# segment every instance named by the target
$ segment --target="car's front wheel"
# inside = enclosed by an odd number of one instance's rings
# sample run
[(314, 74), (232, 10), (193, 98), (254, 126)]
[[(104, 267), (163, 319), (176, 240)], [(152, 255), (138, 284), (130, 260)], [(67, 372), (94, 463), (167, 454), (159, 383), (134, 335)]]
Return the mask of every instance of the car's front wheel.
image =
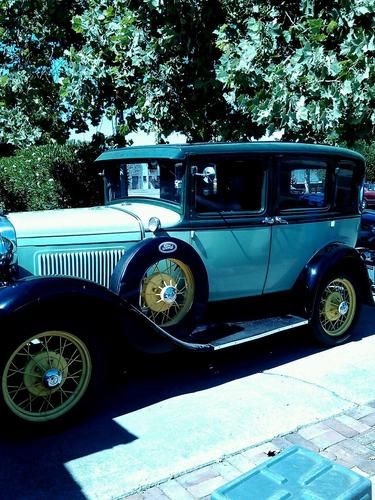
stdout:
[(317, 294), (311, 324), (315, 336), (322, 344), (331, 346), (340, 344), (348, 340), (352, 335), (354, 327), (358, 318), (361, 304), (359, 289), (356, 281), (352, 276), (342, 273), (338, 273), (327, 278), (320, 287)]
[(6, 413), (8, 417), (18, 419), (19, 423), (40, 425), (47, 426), (56, 422), (70, 419), (74, 416), (78, 415), (78, 411), (87, 398), (98, 378), (98, 368), (97, 357), (87, 337), (80, 336), (75, 329), (53, 325), (34, 327), (28, 336), (23, 328), (23, 333), (17, 333), (2, 354), (1, 359), (1, 411)]

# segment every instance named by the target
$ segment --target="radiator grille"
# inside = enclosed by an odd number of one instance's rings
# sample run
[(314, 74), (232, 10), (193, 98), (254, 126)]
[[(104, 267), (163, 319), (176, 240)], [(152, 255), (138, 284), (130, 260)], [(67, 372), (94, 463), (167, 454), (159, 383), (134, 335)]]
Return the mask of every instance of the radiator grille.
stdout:
[(109, 287), (109, 282), (114, 268), (124, 253), (124, 249), (114, 249), (105, 251), (73, 252), (61, 252), (49, 254), (38, 254), (38, 269), (37, 274), (41, 276), (60, 275), (78, 277), (90, 280), (102, 285)]

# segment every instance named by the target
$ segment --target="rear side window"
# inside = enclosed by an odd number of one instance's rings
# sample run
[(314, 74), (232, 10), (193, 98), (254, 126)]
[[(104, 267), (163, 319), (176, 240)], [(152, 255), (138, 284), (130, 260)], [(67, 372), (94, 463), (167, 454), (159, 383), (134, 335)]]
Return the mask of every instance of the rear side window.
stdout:
[(322, 209), (327, 207), (327, 162), (321, 160), (311, 159), (294, 159), (283, 158), (280, 164), (280, 187), (279, 206), (280, 210), (317, 209)]
[(342, 212), (349, 212), (357, 210), (359, 202), (357, 183), (354, 173), (355, 173), (355, 164), (348, 161), (341, 161), (335, 171), (335, 188), (334, 205), (336, 209)]

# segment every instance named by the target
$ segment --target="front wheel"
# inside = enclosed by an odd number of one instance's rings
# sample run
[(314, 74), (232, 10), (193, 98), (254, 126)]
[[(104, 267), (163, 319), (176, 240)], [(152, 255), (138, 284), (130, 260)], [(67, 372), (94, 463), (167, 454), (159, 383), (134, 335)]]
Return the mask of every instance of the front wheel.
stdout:
[(17, 335), (18, 340), (12, 342), (2, 355), (1, 374), (2, 409), (12, 418), (16, 417), (22, 423), (45, 425), (70, 418), (76, 414), (92, 388), (97, 375), (93, 376), (93, 361), (96, 357), (90, 349), (89, 342), (70, 329), (46, 328), (40, 327), (33, 335)]
[(325, 345), (332, 346), (341, 344), (348, 340), (352, 335), (355, 324), (358, 318), (361, 304), (359, 291), (357, 283), (352, 276), (339, 273), (324, 281), (317, 294), (311, 324), (314, 334), (318, 341)]

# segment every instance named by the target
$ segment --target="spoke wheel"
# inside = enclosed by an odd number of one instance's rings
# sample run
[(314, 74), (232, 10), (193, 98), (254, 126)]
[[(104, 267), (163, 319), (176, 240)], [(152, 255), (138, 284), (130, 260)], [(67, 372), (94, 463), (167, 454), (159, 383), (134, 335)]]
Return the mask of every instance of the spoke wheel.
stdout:
[(194, 300), (195, 286), (193, 275), (189, 267), (178, 259), (164, 259), (152, 264), (146, 271), (141, 281), (140, 290), (140, 307), (143, 313), (147, 315), (150, 319), (161, 326), (171, 326), (177, 324), (184, 318), (191, 308)]
[(343, 335), (352, 324), (356, 310), (356, 293), (353, 285), (348, 279), (338, 278), (327, 284), (321, 296), (319, 307), (319, 316), (321, 325), (324, 332), (331, 336), (335, 337)]
[(26, 340), (17, 347), (9, 357), (2, 374), (2, 390), (5, 403), (12, 413), (24, 420), (32, 422), (46, 422), (54, 420), (66, 414), (76, 406), (86, 392), (91, 378), (92, 365), (89, 352), (84, 342), (74, 335), (65, 331), (56, 331), (52, 330), (42, 332)]

